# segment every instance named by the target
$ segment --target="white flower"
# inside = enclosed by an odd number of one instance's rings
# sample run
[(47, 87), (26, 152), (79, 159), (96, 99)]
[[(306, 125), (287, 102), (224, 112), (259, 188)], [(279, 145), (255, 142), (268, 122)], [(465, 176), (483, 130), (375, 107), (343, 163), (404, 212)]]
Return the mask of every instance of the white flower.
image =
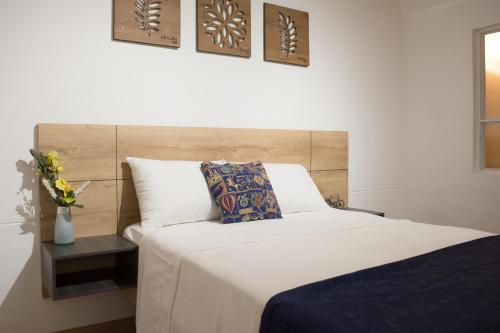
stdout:
[(74, 193), (74, 198), (76, 198), (85, 191), (86, 188), (90, 185), (90, 181), (87, 181), (83, 183)]
[(54, 200), (57, 199), (57, 195), (55, 191), (50, 184), (50, 183), (46, 178), (42, 179), (42, 182), (45, 188), (46, 188), (50, 195)]

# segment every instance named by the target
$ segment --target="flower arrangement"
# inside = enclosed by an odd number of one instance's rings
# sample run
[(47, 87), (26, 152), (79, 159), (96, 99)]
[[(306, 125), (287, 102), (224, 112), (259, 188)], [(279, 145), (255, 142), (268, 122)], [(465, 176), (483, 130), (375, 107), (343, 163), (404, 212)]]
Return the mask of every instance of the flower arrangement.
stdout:
[(32, 149), (29, 151), (36, 161), (36, 166), (37, 174), (41, 179), (42, 183), (49, 193), (54, 203), (59, 207), (73, 207), (83, 208), (83, 206), (76, 203), (78, 196), (82, 194), (89, 185), (90, 181), (85, 182), (77, 189), (75, 191), (69, 183), (58, 175), (65, 170), (59, 158), (59, 155), (57, 151), (50, 151), (45, 155)]

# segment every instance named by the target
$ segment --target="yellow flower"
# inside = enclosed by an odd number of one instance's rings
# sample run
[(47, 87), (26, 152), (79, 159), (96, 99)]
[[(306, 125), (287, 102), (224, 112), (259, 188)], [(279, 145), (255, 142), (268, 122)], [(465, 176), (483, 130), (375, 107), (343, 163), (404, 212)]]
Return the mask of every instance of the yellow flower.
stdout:
[(59, 173), (63, 171), (64, 169), (61, 164), (59, 160), (59, 155), (57, 151), (49, 151), (46, 158), (46, 162), (48, 167), (50, 171)]
[(59, 158), (58, 152), (56, 151), (49, 151), (47, 155), (47, 159), (50, 161), (54, 160), (58, 160)]
[(56, 159), (52, 159), (54, 160), (50, 160), (49, 166), (48, 166), (50, 171), (51, 170), (52, 172), (56, 172), (58, 173), (64, 171), (64, 169), (60, 162)]
[(73, 191), (73, 189), (69, 183), (68, 183), (63, 179), (60, 178), (56, 180), (55, 183), (56, 188), (64, 192), (64, 196), (67, 197), (69, 193)]

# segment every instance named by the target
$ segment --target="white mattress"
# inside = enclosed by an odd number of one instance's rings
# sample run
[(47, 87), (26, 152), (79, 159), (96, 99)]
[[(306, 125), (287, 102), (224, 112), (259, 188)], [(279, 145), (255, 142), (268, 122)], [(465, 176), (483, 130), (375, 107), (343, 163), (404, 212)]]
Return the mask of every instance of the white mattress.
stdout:
[[(255, 333), (259, 331), (260, 317), (267, 301), (277, 293), (310, 283), (422, 254), (444, 247), (491, 235), (484, 232), (467, 229), (415, 223), (405, 220), (392, 220), (372, 215), (331, 209), (320, 213), (308, 213), (290, 214), (283, 219), (225, 225), (213, 221), (178, 225), (140, 232), (136, 225), (125, 233), (127, 238), (140, 243), (139, 281), (137, 311), (137, 332), (142, 333), (168, 332), (175, 333)], [(133, 233), (141, 234), (140, 241)]]

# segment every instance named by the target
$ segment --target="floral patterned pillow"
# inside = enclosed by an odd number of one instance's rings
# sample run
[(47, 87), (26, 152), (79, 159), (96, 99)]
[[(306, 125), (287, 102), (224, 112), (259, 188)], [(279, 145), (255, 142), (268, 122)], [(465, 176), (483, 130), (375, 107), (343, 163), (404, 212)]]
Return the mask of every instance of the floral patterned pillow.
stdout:
[(228, 163), (221, 165), (208, 162), (202, 163), (201, 168), (207, 183), (210, 192), (221, 214), (221, 221), (224, 223), (232, 223), (253, 221), (267, 219), (277, 219), (282, 218), (280, 208), (269, 179), (262, 163), (257, 161), (257, 162), (242, 164), (234, 164)]

